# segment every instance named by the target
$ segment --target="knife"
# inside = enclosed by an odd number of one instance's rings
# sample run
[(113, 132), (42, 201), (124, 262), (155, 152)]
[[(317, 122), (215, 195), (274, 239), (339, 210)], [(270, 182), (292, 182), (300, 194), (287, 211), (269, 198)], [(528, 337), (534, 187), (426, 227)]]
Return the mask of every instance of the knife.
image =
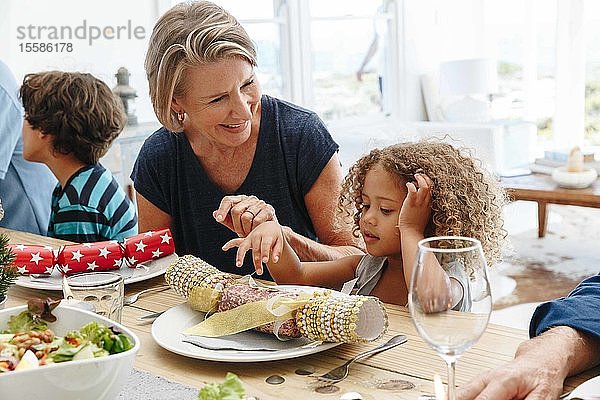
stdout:
[(137, 318), (139, 320), (152, 320), (157, 318), (166, 311), (165, 309), (165, 311), (157, 312), (145, 315), (142, 316)]

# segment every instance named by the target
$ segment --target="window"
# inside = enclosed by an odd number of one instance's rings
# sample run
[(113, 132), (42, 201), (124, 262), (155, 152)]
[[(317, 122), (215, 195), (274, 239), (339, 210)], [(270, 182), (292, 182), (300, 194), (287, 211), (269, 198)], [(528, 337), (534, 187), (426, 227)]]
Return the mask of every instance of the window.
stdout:
[(585, 31), (586, 43), (585, 52), (586, 56), (585, 75), (585, 140), (587, 145), (600, 145), (600, 13), (600, 3), (593, 1), (587, 1), (585, 4)]
[(126, 67), (130, 74), (130, 85), (137, 90), (136, 113), (139, 121), (151, 121), (156, 119), (148, 94), (148, 85), (143, 65), (149, 39), (155, 19), (155, 9), (150, 6), (150, 2), (143, 2), (144, 6), (140, 6), (140, 2), (124, 2), (120, 0), (107, 0), (100, 2), (70, 2), (68, 6), (34, 0), (6, 0), (0, 2), (0, 49), (0, 59), (8, 65), (20, 84), (26, 73), (53, 70), (59, 70), (88, 72), (101, 79), (111, 88), (117, 85), (115, 75), (120, 67)]
[(324, 119), (329, 120), (351, 117), (367, 117), (389, 115), (397, 111), (392, 108), (391, 94), (396, 92), (395, 85), (398, 68), (390, 49), (397, 48), (394, 30), (396, 25), (395, 1), (385, 0), (339, 0), (331, 1), (309, 0), (264, 0), (249, 2), (230, 0), (216, 0), (215, 2), (231, 12), (245, 28), (257, 47), (258, 55), (258, 66), (257, 71), (264, 93), (285, 99), (314, 110)]
[(277, 22), (256, 22), (254, 23), (246, 22), (245, 27), (248, 33), (257, 46), (257, 56), (258, 62), (257, 75), (264, 92), (276, 97), (285, 97), (284, 93), (290, 92), (284, 87), (281, 58), (281, 43), (279, 39), (279, 32), (281, 28)]
[(310, 20), (310, 36), (312, 64), (312, 85), (311, 102), (319, 113), (327, 119), (337, 119), (351, 116), (390, 113), (384, 88), (389, 82), (390, 69), (385, 60), (391, 60), (389, 48), (392, 14), (388, 12), (389, 3), (378, 1), (346, 1), (343, 8), (336, 2), (325, 2), (318, 0), (309, 0)]
[(535, 0), (510, 0), (499, 2), (491, 0), (486, 2), (485, 15), (486, 31), (490, 39), (489, 46), (497, 61), (498, 81), (498, 92), (494, 98), (495, 118), (525, 119), (537, 122), (539, 135), (547, 140), (553, 137), (552, 123), (556, 107), (555, 103), (556, 39), (557, 1)]
[(277, 97), (286, 97), (290, 90), (284, 84), (282, 67), (281, 32), (286, 23), (285, 19), (280, 16), (284, 12), (282, 2), (274, 0), (257, 0), (249, 2), (234, 0), (220, 0), (215, 2), (233, 14), (244, 27), (255, 44), (257, 48), (258, 67), (257, 74), (264, 92)]

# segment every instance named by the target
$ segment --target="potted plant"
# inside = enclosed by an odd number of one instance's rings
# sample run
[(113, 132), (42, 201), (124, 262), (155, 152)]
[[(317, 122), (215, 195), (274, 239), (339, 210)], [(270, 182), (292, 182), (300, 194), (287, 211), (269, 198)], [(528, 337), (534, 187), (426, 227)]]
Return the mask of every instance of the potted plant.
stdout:
[(0, 234), (0, 309), (3, 309), (7, 300), (7, 293), (10, 286), (14, 284), (19, 274), (18, 273), (16, 267), (12, 264), (14, 260), (15, 255), (8, 246), (9, 238), (5, 234)]

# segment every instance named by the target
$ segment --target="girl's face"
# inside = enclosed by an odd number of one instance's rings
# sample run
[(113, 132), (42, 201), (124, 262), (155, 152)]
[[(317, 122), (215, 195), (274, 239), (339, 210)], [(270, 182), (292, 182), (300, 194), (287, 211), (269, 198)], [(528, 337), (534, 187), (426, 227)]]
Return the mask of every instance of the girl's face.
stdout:
[(252, 122), (256, 121), (261, 95), (260, 87), (251, 64), (242, 58), (238, 57), (232, 57), (215, 62), (189, 68), (185, 73), (184, 77), (187, 87), (186, 94), (180, 98), (173, 99), (173, 108), (176, 112), (185, 111), (184, 131), (189, 134), (199, 134), (215, 144), (231, 147), (236, 147), (244, 143), (250, 137)]
[(363, 208), (359, 222), (360, 230), (364, 239), (368, 253), (374, 256), (401, 257), (399, 233), (397, 227), (400, 210), (407, 194), (407, 189), (401, 180), (387, 172), (381, 166), (377, 165), (367, 172), (365, 179), (362, 195)]

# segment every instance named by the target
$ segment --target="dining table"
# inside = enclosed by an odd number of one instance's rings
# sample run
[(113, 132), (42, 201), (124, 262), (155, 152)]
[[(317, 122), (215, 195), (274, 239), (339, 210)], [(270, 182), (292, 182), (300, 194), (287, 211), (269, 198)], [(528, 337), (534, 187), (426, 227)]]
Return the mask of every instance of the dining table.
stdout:
[[(439, 375), (446, 381), (446, 364), (440, 357), (418, 334), (406, 307), (386, 303), (389, 325), (387, 333), (376, 343), (344, 344), (319, 352), (301, 357), (259, 362), (233, 362), (211, 361), (177, 354), (161, 347), (153, 338), (151, 333), (152, 321), (143, 321), (138, 318), (150, 313), (163, 311), (179, 305), (186, 301), (171, 289), (148, 292), (132, 305), (124, 307), (122, 314), (122, 324), (132, 330), (140, 339), (141, 345), (135, 361), (135, 368), (171, 381), (200, 389), (206, 384), (223, 382), (227, 372), (233, 372), (241, 379), (248, 399), (339, 399), (350, 392), (358, 392), (363, 399), (400, 399), (407, 400), (434, 399), (434, 376)], [(503, 365), (511, 360), (519, 344), (528, 338), (527, 331), (499, 325), (489, 324), (481, 338), (459, 358), (456, 367), (456, 385), (464, 384), (483, 371)], [(396, 334), (405, 334), (409, 341), (394, 348), (352, 364), (349, 377), (333, 385), (315, 378), (343, 363), (358, 353), (376, 346)], [(8, 292), (7, 307), (22, 305), (30, 298), (36, 297), (62, 299), (62, 292), (28, 288), (21, 285), (13, 285)], [(0, 233), (6, 234), (12, 243), (47, 245), (55, 247), (70, 243), (57, 239), (1, 228)], [(147, 288), (165, 285), (164, 274), (149, 279), (125, 285), (126, 296)], [(570, 390), (589, 378), (600, 374), (600, 368), (595, 368), (569, 378), (565, 382), (564, 391)]]

